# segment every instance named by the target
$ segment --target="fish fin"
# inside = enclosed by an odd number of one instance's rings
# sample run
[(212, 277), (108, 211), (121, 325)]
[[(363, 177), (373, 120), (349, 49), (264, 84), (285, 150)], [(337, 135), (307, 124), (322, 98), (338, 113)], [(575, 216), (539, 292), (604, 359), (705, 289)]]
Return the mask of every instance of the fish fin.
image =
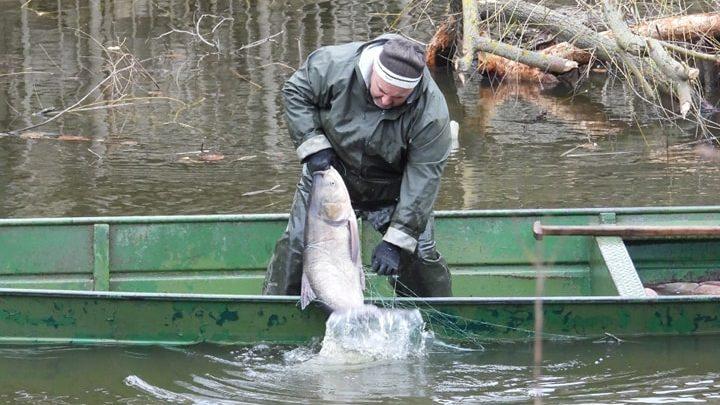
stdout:
[(360, 244), (358, 227), (356, 218), (353, 216), (348, 219), (348, 226), (350, 235), (350, 239), (349, 243), (351, 259), (356, 265), (360, 264)]
[(301, 305), (301, 309), (305, 309), (309, 303), (317, 298), (317, 297), (311, 286), (309, 280), (304, 272), (301, 279), (301, 297), (300, 301)]
[(350, 233), (350, 248), (351, 258), (356, 267), (360, 273), (360, 277), (361, 287), (364, 292), (365, 288), (365, 275), (362, 267), (360, 249), (360, 245), (359, 234), (357, 220), (353, 214), (348, 220), (348, 225)]

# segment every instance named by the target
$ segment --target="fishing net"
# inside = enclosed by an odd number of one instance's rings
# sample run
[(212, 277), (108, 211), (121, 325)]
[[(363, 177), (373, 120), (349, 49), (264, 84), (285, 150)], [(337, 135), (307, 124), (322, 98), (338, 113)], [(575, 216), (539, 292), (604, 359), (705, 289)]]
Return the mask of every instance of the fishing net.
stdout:
[[(484, 344), (509, 342), (509, 340), (496, 337), (501, 336), (508, 330), (515, 331), (514, 336), (525, 336), (528, 341), (532, 340), (536, 334), (534, 329), (514, 327), (504, 324), (499, 324), (448, 313), (437, 309), (432, 303), (417, 296), (411, 297), (421, 299), (412, 301), (398, 301), (396, 297), (383, 294), (382, 288), (372, 283), (368, 283), (365, 297), (371, 300), (377, 305), (383, 308), (395, 308), (415, 309), (420, 313), (425, 323), (425, 329), (433, 335), (433, 344), (452, 348), (463, 351), (472, 350), (485, 350)], [(574, 336), (540, 332), (542, 338), (550, 340), (576, 340)], [(511, 340), (515, 342), (519, 339), (515, 338)]]

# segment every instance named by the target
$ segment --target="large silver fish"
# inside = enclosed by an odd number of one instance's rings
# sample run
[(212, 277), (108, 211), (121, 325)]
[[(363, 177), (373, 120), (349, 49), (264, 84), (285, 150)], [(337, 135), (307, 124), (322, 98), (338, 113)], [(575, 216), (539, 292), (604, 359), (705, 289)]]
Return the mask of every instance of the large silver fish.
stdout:
[(309, 200), (305, 229), (305, 247), (303, 257), (303, 273), (301, 285), (301, 305), (303, 309), (313, 300), (319, 301), (333, 311), (363, 306), (365, 282), (360, 255), (360, 245), (357, 221), (352, 207), (347, 189), (339, 173), (332, 167), (325, 171), (321, 171), (313, 173), (313, 184)]

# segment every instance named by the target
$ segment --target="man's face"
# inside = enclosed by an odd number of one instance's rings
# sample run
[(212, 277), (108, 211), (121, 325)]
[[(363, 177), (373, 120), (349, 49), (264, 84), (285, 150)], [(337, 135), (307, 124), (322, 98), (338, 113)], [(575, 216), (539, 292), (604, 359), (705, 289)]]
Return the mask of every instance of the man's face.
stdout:
[(382, 109), (388, 109), (402, 105), (413, 91), (413, 89), (406, 89), (389, 84), (382, 79), (375, 71), (374, 66), (370, 81), (370, 93), (375, 105)]

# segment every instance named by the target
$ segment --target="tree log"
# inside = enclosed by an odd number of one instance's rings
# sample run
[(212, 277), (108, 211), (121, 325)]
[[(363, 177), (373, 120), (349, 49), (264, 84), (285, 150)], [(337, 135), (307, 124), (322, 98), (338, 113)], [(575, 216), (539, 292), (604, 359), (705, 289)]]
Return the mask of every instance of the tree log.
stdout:
[[(455, 7), (462, 5), (462, 36), (462, 54), (455, 58), (456, 66), (460, 72), (469, 71), (476, 56), (479, 70), (490, 76), (498, 76), (510, 82), (534, 81), (547, 86), (559, 82), (553, 74), (561, 74), (577, 68), (578, 64), (589, 64), (594, 57), (610, 66), (618, 66), (639, 83), (647, 98), (659, 102), (658, 93), (666, 93), (678, 98), (681, 114), (684, 118), (692, 107), (695, 96), (691, 82), (698, 78), (700, 72), (674, 57), (667, 50), (689, 57), (720, 61), (720, 55), (705, 54), (657, 39), (681, 39), (689, 40), (718, 35), (720, 31), (720, 13), (712, 13), (664, 18), (638, 25), (633, 28), (628, 27), (613, 0), (605, 0), (604, 14), (611, 31), (597, 32), (575, 19), (536, 3), (525, 0), (454, 0)], [(481, 17), (489, 19), (503, 19), (550, 32), (561, 42), (538, 52), (523, 49), (480, 35)], [(428, 55), (433, 61), (437, 59), (438, 49), (452, 49), (451, 41), (461, 32), (455, 29), (455, 35), (450, 34), (450, 28), (446, 25), (434, 36)]]
[(552, 87), (560, 82), (554, 75), (537, 68), (528, 65), (521, 62), (515, 61), (490, 53), (482, 52), (478, 52), (478, 68), (486, 75), (492, 77), (497, 77), (510, 82), (532, 82), (539, 83), (547, 87)]
[(555, 44), (541, 50), (539, 52), (544, 54), (556, 56), (565, 59), (574, 61), (581, 65), (586, 65), (590, 63), (592, 59), (592, 54), (586, 50), (583, 50), (567, 42), (562, 42)]
[[(651, 38), (644, 38), (634, 34), (626, 24), (622, 15), (613, 0), (603, 0), (603, 13), (616, 41), (619, 46), (630, 54), (640, 56), (648, 54), (658, 68), (670, 82), (679, 103), (681, 115), (684, 119), (692, 105), (692, 93), (690, 83), (699, 77), (699, 70), (688, 66), (683, 63), (672, 58), (658, 40)], [(645, 80), (644, 76), (638, 73), (637, 69), (630, 69), (641, 83)], [(643, 84), (647, 93), (647, 85)]]
[(720, 13), (716, 12), (712, 13), (708, 13), (669, 17), (657, 19), (649, 22), (640, 24), (630, 28), (638, 35), (663, 40), (680, 40), (689, 42), (693, 42), (706, 37), (716, 37), (720, 35)]
[(525, 50), (484, 36), (481, 36), (474, 41), (477, 50), (490, 53), (507, 59), (534, 67), (547, 72), (559, 74), (565, 73), (578, 67), (578, 63), (552, 55), (538, 52)]
[[(692, 20), (690, 17), (697, 17), (702, 22), (697, 26), (702, 27), (710, 27), (706, 32), (715, 36), (720, 35), (720, 24), (713, 21), (720, 18), (715, 15), (699, 14), (699, 15), (674, 17), (658, 20), (630, 28), (633, 33), (644, 36), (644, 33), (651, 33), (655, 35), (646, 35), (649, 37), (661, 40), (674, 40), (673, 31), (668, 28), (661, 28), (660, 31), (651, 32), (647, 27), (657, 22), (674, 18)], [(592, 55), (588, 50), (579, 48), (568, 42), (560, 42), (540, 51), (541, 53), (545, 53), (578, 62), (579, 65), (584, 65), (590, 63), (592, 59)], [(716, 62), (720, 62), (720, 53), (715, 55), (699, 52), (672, 43), (662, 42), (661, 43), (665, 49), (694, 58)], [(702, 37), (704, 31), (686, 31), (687, 36), (691, 41)], [(603, 31), (598, 34), (609, 38), (613, 38), (613, 31)]]
[[(588, 52), (608, 64), (614, 65), (621, 63), (639, 79), (649, 98), (654, 99), (659, 92), (676, 96), (680, 104), (680, 113), (684, 118), (692, 106), (693, 90), (688, 81), (697, 78), (697, 70), (689, 68), (670, 57), (660, 42), (651, 38), (645, 38), (646, 43), (652, 42), (652, 46), (645, 46), (653, 62), (648, 62), (648, 59), (627, 53), (608, 35), (602, 35), (591, 29), (566, 17), (562, 14), (537, 4), (531, 4), (521, 0), (481, 0), (478, 10), (482, 15), (501, 15), (510, 20), (547, 30), (555, 34), (557, 38)], [(647, 82), (653, 83), (655, 87), (651, 89)]]
[(616, 42), (620, 48), (633, 55), (638, 56), (644, 56), (647, 52), (645, 41), (639, 36), (633, 33), (626, 24), (622, 15), (615, 4), (613, 0), (605, 0), (603, 3), (603, 14)]
[(436, 32), (426, 48), (426, 62), (429, 67), (436, 67), (442, 65), (447, 65), (452, 59), (457, 38), (456, 28), (457, 22), (455, 16), (450, 15), (440, 24)]
[(481, 0), (477, 11), (483, 15), (504, 15), (506, 18), (553, 32), (558, 40), (568, 42), (579, 48), (596, 54), (602, 61), (612, 61), (620, 50), (614, 41), (608, 38), (601, 36), (595, 31), (570, 19), (565, 15), (538, 4), (529, 3), (521, 0)]
[[(678, 40), (683, 39), (690, 42), (706, 37), (715, 37), (720, 36), (720, 13), (715, 12), (683, 16), (665, 17), (629, 27), (631, 31), (638, 35), (663, 40)], [(428, 64), (438, 63), (437, 57), (453, 59), (455, 51), (454, 44), (457, 37), (457, 24), (462, 25), (462, 20), (451, 17), (441, 24), (428, 49)], [(581, 65), (590, 63), (593, 55), (589, 50), (567, 42), (560, 42), (540, 51), (541, 53), (558, 57), (576, 62)], [(720, 61), (720, 55), (712, 55), (695, 51), (670, 43), (662, 43), (666, 49), (692, 57), (716, 62)], [(451, 1), (452, 11), (458, 14), (461, 10), (460, 0)], [(597, 32), (589, 30), (614, 42), (612, 31)], [(488, 1), (481, 0), (481, 10), (489, 10)], [(477, 16), (477, 7), (473, 7), (471, 15)], [(496, 0), (491, 0), (495, 7), (502, 7)], [(524, 14), (530, 15), (527, 9)], [(448, 22), (452, 19), (454, 24)]]
[(517, 82), (524, 81), (538, 82), (544, 85), (553, 85), (558, 83), (557, 78), (547, 72), (561, 74), (578, 67), (577, 62), (565, 59), (555, 55), (526, 50), (503, 43), (482, 35), (479, 30), (480, 18), (476, 0), (463, 0), (463, 38), (462, 42), (463, 55), (458, 59), (457, 66), (460, 71), (465, 72), (471, 69), (473, 57), (477, 55), (478, 68), (489, 76), (497, 76)]
[(462, 72), (468, 72), (471, 68), (473, 59), (475, 55), (476, 46), (476, 42), (480, 35), (479, 29), (480, 23), (478, 9), (476, 0), (462, 0), (463, 22), (462, 55), (457, 60), (457, 68)]

